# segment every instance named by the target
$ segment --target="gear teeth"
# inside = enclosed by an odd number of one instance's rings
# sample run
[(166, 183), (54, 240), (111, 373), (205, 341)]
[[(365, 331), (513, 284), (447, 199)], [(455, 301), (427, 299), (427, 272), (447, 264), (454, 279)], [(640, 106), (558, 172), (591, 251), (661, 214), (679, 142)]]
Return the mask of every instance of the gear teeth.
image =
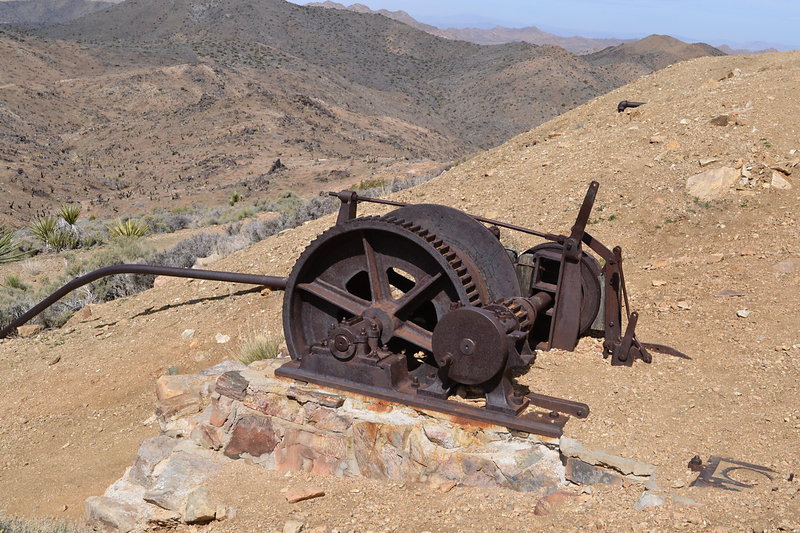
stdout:
[(457, 252), (442, 240), (428, 230), (417, 224), (392, 215), (385, 215), (379, 220), (397, 225), (411, 232), (427, 241), (436, 251), (440, 253), (447, 262), (458, 277), (464, 289), (469, 304), (478, 307), (482, 306), (481, 298), (477, 286), (469, 272), (464, 262)]
[(508, 299), (498, 303), (507, 308), (512, 313), (513, 313), (520, 325), (520, 329), (527, 332), (532, 327), (532, 323), (528, 314), (524, 307), (518, 303), (515, 299)]

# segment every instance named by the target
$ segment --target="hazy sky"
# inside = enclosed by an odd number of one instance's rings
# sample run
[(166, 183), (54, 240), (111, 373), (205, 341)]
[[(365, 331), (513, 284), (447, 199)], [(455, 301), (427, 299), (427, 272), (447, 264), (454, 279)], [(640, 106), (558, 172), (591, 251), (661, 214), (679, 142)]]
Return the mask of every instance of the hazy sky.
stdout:
[[(761, 42), (784, 49), (800, 49), (800, 0), (561, 0), (555, 1), (533, 0), (507, 0), (491, 1), (469, 0), (338, 0), (342, 4), (362, 3), (373, 9), (405, 10), (418, 20), (441, 27), (451, 26), (460, 27), (468, 26), (489, 27), (493, 25), (516, 27), (535, 25), (541, 29), (562, 35), (579, 35), (591, 37), (637, 38), (655, 33), (672, 35), (683, 40), (702, 41), (717, 45), (725, 43), (740, 46)], [(308, 1), (295, 1), (302, 4)]]

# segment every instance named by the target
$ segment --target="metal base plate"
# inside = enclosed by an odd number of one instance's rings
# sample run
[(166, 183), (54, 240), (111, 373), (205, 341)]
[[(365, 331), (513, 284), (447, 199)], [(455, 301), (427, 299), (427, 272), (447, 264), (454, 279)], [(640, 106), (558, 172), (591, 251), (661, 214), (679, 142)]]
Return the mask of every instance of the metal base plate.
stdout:
[(301, 369), (299, 361), (293, 360), (279, 367), (275, 372), (276, 376), (289, 378), (322, 386), (375, 398), (420, 409), (443, 413), (458, 418), (461, 423), (475, 422), (481, 424), (493, 425), (558, 439), (563, 433), (563, 427), (568, 420), (567, 416), (554, 412), (550, 413), (532, 412), (517, 416), (457, 402), (456, 401), (418, 395), (413, 387), (409, 386), (404, 390), (378, 387), (354, 382), (331, 376), (323, 376)]

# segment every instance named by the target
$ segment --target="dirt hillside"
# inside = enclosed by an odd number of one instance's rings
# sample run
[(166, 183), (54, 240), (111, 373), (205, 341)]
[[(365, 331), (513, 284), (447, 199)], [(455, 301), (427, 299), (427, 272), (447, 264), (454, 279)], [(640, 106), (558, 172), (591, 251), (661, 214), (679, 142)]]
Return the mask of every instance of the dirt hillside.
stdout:
[[(589, 231), (606, 245), (622, 245), (632, 306), (640, 311), (640, 339), (671, 345), (692, 356), (692, 361), (657, 355), (651, 365), (637, 363), (632, 369), (612, 367), (599, 356), (599, 340), (583, 339), (576, 352), (542, 352), (524, 380), (537, 392), (587, 402), (593, 409), (588, 419), (569, 421), (565, 433), (591, 447), (658, 465), (658, 485), (701, 506), (668, 504), (639, 511), (632, 508), (642, 489), (635, 486), (595, 489), (541, 517), (533, 514), (535, 500), (525, 495), (457, 488), (443, 496), (415, 484), (385, 487), (371, 481), (324, 479), (328, 496), (305, 505), (286, 506), (278, 491), (307, 479), (253, 471), (241, 465), (221, 478), (219, 493), (238, 509), (236, 518), (210, 527), (215, 531), (280, 530), (290, 517), (323, 531), (376, 531), (599, 530), (794, 531), (800, 528), (799, 482), (785, 480), (800, 469), (800, 339), (798, 335), (800, 280), (800, 237), (797, 226), (800, 100), (800, 53), (694, 59), (648, 75), (460, 164), (432, 182), (396, 195), (398, 200), (443, 203), (474, 213), (553, 232), (568, 232), (590, 179), (601, 184)], [(101, 493), (130, 463), (141, 440), (158, 432), (151, 420), (154, 379), (172, 365), (187, 373), (233, 356), (238, 342), (254, 329), (280, 330), (281, 293), (261, 293), (219, 283), (177, 281), (127, 299), (93, 307), (60, 330), (0, 343), (0, 457), (0, 507), (5, 513), (80, 518), (83, 498)], [(328, 217), (281, 234), (218, 262), (215, 268), (285, 275), (308, 242), (333, 221)], [(776, 469), (776, 479), (737, 493), (691, 487), (686, 463), (694, 455), (728, 457)], [(687, 179), (702, 171), (725, 167), (739, 172), (734, 189), (713, 200), (697, 199), (687, 191)], [(523, 250), (537, 241), (504, 232), (506, 245)], [(646, 105), (617, 114), (619, 100), (647, 101)], [(216, 332), (232, 336), (228, 344), (215, 343)], [(187, 328), (195, 331), (192, 339), (181, 338)]]

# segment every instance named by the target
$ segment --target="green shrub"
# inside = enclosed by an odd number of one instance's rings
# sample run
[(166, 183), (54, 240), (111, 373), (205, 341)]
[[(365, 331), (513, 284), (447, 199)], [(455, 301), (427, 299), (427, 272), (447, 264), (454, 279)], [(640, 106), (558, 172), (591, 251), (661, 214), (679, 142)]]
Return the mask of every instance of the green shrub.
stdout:
[(149, 229), (147, 224), (137, 220), (131, 219), (122, 220), (118, 218), (113, 225), (106, 226), (112, 236), (119, 237), (143, 237), (148, 233)]
[(62, 205), (58, 212), (58, 216), (71, 226), (75, 225), (79, 217), (81, 210), (79, 206), (71, 205)]
[(3, 283), (5, 287), (15, 289), (26, 291), (28, 287), (17, 274), (8, 274), (5, 278)]
[(234, 192), (231, 196), (229, 203), (230, 206), (234, 206), (235, 204), (239, 202), (243, 199), (242, 195), (237, 192)]
[(31, 231), (36, 238), (45, 245), (49, 245), (49, 243), (57, 229), (57, 219), (52, 216), (41, 216), (34, 219), (30, 226)]
[(26, 256), (27, 254), (20, 250), (12, 232), (1, 226), (0, 227), (0, 264), (12, 262), (20, 259)]
[(352, 186), (354, 190), (359, 191), (366, 191), (364, 190), (383, 188), (387, 186), (390, 182), (388, 180), (384, 179), (373, 178), (360, 181), (358, 184)]
[(59, 219), (52, 216), (43, 216), (35, 218), (30, 227), (34, 236), (47, 247), (58, 251), (77, 248), (80, 244), (80, 240), (75, 229), (70, 226), (62, 227), (59, 223)]

